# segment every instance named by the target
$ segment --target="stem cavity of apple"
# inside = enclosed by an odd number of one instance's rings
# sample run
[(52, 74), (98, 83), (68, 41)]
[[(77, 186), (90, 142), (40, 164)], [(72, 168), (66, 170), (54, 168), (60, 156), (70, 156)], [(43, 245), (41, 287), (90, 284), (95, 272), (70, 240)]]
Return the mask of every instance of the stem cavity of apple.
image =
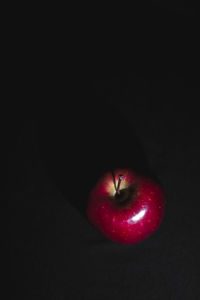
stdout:
[(116, 194), (118, 194), (119, 196), (120, 192), (120, 186), (123, 176), (121, 173), (119, 176), (118, 184), (116, 190)]

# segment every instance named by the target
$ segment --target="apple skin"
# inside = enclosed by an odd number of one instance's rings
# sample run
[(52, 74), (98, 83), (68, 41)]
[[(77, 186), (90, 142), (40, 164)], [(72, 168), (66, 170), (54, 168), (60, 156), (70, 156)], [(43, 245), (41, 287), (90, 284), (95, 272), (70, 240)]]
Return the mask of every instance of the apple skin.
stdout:
[[(130, 169), (118, 169), (113, 172), (108, 172), (100, 178), (92, 190), (89, 195), (86, 213), (89, 220), (94, 226), (100, 230), (103, 235), (114, 242), (124, 244), (133, 244), (142, 241), (153, 233), (159, 226), (164, 215), (165, 201), (164, 193), (162, 187), (156, 182), (149, 178), (142, 177)], [(116, 196), (116, 188), (120, 174), (124, 175), (120, 186), (120, 196)]]

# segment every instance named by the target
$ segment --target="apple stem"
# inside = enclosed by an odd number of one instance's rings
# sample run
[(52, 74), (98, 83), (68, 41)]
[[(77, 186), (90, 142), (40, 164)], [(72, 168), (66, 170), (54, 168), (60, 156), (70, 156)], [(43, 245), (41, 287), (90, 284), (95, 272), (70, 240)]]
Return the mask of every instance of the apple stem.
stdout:
[(116, 192), (119, 196), (120, 193), (120, 186), (123, 176), (124, 175), (119, 175), (118, 186), (117, 184)]

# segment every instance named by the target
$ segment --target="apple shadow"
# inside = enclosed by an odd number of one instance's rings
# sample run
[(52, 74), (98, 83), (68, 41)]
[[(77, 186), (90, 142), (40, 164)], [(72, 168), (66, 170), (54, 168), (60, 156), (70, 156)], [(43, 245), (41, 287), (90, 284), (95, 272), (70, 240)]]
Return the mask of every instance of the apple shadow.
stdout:
[(113, 172), (115, 168), (130, 168), (143, 175), (156, 179), (155, 174), (150, 168), (141, 143), (139, 138), (130, 124), (115, 107), (111, 106), (107, 101), (92, 101), (87, 107), (85, 103), (79, 104), (76, 103), (69, 105), (66, 111), (64, 107), (56, 106), (44, 116), (40, 116), (38, 124), (38, 137), (40, 156), (45, 166), (48, 173), (64, 196), (64, 198), (68, 201), (85, 216), (85, 211), (89, 192), (103, 173), (107, 171)]

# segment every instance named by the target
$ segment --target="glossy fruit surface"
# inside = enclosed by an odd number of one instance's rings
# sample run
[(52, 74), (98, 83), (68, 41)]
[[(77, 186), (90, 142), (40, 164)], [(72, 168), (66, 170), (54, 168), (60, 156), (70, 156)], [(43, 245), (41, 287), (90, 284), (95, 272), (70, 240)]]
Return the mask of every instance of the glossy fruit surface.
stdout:
[[(141, 241), (153, 233), (161, 223), (164, 213), (165, 200), (163, 190), (160, 185), (151, 179), (142, 177), (129, 169), (118, 169), (113, 172), (109, 172), (102, 176), (96, 184), (89, 196), (87, 210), (87, 216), (91, 223), (101, 231), (101, 233), (114, 242), (125, 244), (132, 244)], [(123, 175), (119, 190), (119, 193), (117, 193), (118, 180), (120, 175)]]

